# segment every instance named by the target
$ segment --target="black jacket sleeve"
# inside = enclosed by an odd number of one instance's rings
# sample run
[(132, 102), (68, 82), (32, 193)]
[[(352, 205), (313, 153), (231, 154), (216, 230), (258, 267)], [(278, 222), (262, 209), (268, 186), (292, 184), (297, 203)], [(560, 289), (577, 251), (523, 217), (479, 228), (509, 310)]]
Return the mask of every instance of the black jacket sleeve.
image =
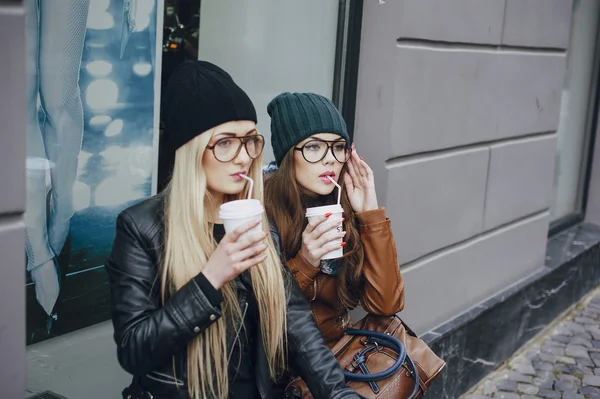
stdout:
[(315, 399), (328, 398), (334, 399), (345, 398), (360, 398), (357, 394), (345, 384), (343, 370), (331, 351), (325, 343), (315, 323), (308, 303), (304, 295), (291, 275), (287, 271), (286, 282), (288, 286), (288, 311), (287, 315), (288, 353), (288, 358), (293, 368), (306, 383)]
[[(110, 287), (111, 309), (118, 359), (122, 367), (128, 372), (134, 375), (144, 375), (166, 364), (194, 338), (205, 331), (214, 321), (221, 317), (221, 307), (213, 304), (201, 288), (203, 275), (197, 276), (169, 298), (163, 306), (160, 302), (160, 280), (157, 249), (151, 247), (151, 238), (148, 231), (139, 228), (126, 210), (117, 217), (116, 235), (111, 253), (106, 264)], [(211, 299), (215, 299), (215, 293), (211, 293)]]
[[(357, 398), (361, 397), (345, 384), (343, 370), (331, 351), (326, 345), (318, 328), (315, 323), (310, 307), (304, 295), (287, 269), (283, 266), (286, 285), (287, 301), (287, 325), (288, 347), (288, 358), (292, 367), (306, 383), (315, 399), (328, 398), (334, 399), (347, 398)], [(270, 230), (276, 249), (280, 248), (278, 231), (274, 223), (270, 220)]]

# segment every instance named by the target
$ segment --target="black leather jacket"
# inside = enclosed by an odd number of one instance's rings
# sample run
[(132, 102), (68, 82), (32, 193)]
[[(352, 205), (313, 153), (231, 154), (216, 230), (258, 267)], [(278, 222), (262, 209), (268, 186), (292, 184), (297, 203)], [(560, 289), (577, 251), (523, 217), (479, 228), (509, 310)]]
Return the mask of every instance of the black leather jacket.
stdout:
[[(106, 265), (110, 283), (111, 297), (111, 308), (118, 359), (122, 367), (133, 375), (136, 382), (156, 398), (188, 398), (187, 388), (186, 347), (189, 342), (204, 331), (221, 316), (221, 306), (213, 306), (197, 281), (193, 279), (174, 294), (161, 307), (159, 266), (164, 242), (163, 201), (161, 196), (154, 196), (135, 205), (122, 212), (117, 218), (117, 229), (112, 251)], [(307, 383), (315, 398), (360, 398), (344, 382), (343, 371), (326, 345), (314, 322), (308, 303), (291, 276), (286, 274), (287, 290), (288, 358), (291, 366)], [(267, 362), (259, 331), (257, 342), (255, 372), (257, 388), (262, 398), (270, 398), (274, 395)], [(228, 335), (228, 339), (232, 340), (236, 337)]]

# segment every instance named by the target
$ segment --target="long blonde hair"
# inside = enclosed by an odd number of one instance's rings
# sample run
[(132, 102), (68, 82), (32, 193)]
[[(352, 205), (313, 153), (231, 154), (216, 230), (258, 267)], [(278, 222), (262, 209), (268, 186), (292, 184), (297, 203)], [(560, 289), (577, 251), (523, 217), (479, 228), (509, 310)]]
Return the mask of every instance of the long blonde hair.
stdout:
[[(207, 189), (207, 180), (202, 165), (202, 159), (212, 135), (211, 131), (202, 134), (178, 149), (172, 176), (166, 189), (165, 216), (166, 233), (161, 285), (162, 300), (179, 289), (202, 271), (217, 245), (205, 213), (212, 200)], [(230, 282), (222, 286), (223, 302), (223, 316), (187, 345), (187, 355), (188, 390), (191, 398), (196, 399), (206, 398), (209, 392), (217, 398), (226, 398), (228, 394), (228, 350), (225, 330), (233, 325), (234, 318), (242, 316), (234, 283)], [(274, 380), (278, 371), (282, 370), (286, 360), (284, 344), (286, 340), (286, 301), (283, 270), (270, 236), (268, 235), (268, 255), (266, 260), (250, 269), (251, 280), (258, 308), (261, 332), (271, 376)], [(262, 156), (252, 162), (249, 175), (255, 181), (253, 198), (263, 200), (262, 169)], [(269, 233), (267, 218), (263, 216), (263, 229)], [(238, 198), (246, 198), (247, 191), (239, 194)]]

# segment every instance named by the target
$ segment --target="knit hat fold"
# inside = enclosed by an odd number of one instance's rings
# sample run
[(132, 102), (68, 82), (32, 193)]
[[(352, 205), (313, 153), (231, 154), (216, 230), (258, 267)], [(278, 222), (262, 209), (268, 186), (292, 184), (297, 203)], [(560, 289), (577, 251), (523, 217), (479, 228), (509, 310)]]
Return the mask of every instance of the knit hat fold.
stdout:
[(341, 114), (331, 100), (321, 95), (310, 93), (292, 93), (286, 92), (277, 96), (268, 104), (267, 111), (271, 118), (271, 141), (277, 165), (280, 165), (286, 153), (298, 143), (315, 134), (324, 133), (338, 134), (343, 138), (350, 142), (346, 124)]

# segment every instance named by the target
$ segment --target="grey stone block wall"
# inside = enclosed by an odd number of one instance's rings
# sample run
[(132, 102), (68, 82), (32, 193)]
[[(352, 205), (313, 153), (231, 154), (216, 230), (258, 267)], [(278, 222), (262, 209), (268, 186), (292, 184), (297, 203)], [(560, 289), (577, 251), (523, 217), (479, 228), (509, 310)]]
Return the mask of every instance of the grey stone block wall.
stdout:
[(355, 134), (357, 148), (374, 169), (380, 202), (387, 207), (392, 222), (406, 286), (406, 306), (402, 316), (419, 332), (425, 332), (543, 267), (548, 228), (560, 103), (566, 67), (566, 49), (569, 40), (572, 0), (389, 0), (382, 4), (377, 1), (364, 1), (364, 7)]
[(24, 249), (24, 227), (22, 215), (24, 211), (25, 197), (25, 67), (24, 13), (19, 1), (0, 1), (0, 36), (3, 42), (2, 57), (0, 57), (0, 89), (0, 358), (4, 364), (0, 367), (0, 397), (8, 399), (23, 398), (25, 387), (25, 288)]

